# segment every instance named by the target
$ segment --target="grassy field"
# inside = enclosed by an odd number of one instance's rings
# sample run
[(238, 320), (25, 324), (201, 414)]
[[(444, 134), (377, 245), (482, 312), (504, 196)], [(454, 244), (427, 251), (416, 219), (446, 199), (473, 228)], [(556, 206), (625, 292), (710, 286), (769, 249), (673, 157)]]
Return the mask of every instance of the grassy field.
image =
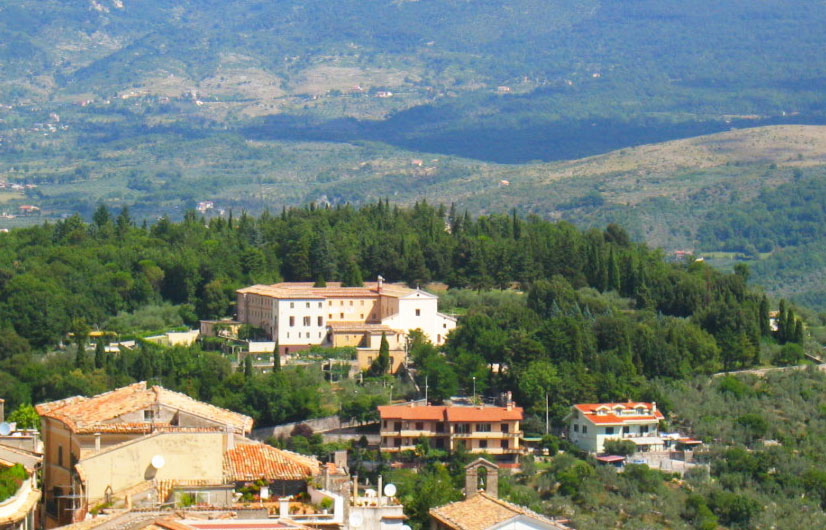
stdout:
[(20, 192), (12, 192), (0, 191), (0, 206), (13, 201), (18, 201), (24, 199), (25, 195)]

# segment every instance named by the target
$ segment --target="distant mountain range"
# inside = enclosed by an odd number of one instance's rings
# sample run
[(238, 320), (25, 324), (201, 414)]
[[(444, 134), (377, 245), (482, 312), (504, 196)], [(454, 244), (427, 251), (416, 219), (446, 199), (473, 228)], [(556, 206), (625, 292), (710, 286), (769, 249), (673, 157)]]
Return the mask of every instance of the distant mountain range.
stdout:
[[(87, 215), (101, 202), (115, 209), (128, 204), (138, 217), (181, 216), (185, 210), (210, 199), (215, 211), (280, 209), (283, 205), (360, 203), (386, 197), (399, 201), (455, 202), (475, 213), (516, 210), (587, 226), (619, 221), (636, 237), (667, 249), (701, 251), (726, 266), (736, 259), (755, 259), (755, 271), (773, 292), (789, 296), (816, 291), (819, 232), (789, 242), (738, 219), (757, 211), (786, 216), (792, 233), (807, 234), (798, 205), (771, 204), (771, 189), (800, 193), (823, 175), (826, 114), (826, 10), (819, 0), (727, 0), (703, 4), (670, 0), (419, 0), (293, 0), (181, 0), (6, 0), (0, 10), (0, 181), (36, 185), (24, 191), (0, 189), (0, 229), (76, 212)], [(9, 218), (23, 205), (38, 205), (42, 216)], [(788, 261), (796, 262), (794, 277), (778, 275)], [(807, 303), (826, 306), (826, 296), (808, 294)], [(726, 234), (719, 226), (744, 225)]]

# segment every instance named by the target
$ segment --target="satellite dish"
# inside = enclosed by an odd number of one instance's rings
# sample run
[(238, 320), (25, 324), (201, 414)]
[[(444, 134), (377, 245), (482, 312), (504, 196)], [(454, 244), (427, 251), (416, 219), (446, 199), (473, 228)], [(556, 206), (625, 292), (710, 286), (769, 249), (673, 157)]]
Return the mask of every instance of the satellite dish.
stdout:
[(5, 436), (9, 435), (11, 432), (11, 428), (10, 424), (6, 422), (2, 422), (1, 424), (0, 422), (0, 435)]
[(266, 486), (265, 486), (260, 489), (260, 497), (262, 500), (266, 500), (270, 498), (270, 492), (268, 487)]
[(349, 522), (350, 526), (356, 528), (361, 527), (364, 521), (363, 514), (359, 512), (355, 512), (350, 514), (349, 518)]
[(401, 528), (401, 530), (412, 530), (410, 526), (408, 525), (403, 525)]
[(396, 495), (397, 489), (395, 485), (391, 483), (384, 486), (384, 495), (390, 497), (392, 497)]
[(165, 460), (163, 456), (161, 455), (156, 455), (152, 457), (151, 462), (151, 466), (157, 470), (163, 468), (165, 464)]
[(365, 492), (365, 496), (368, 497), (375, 497), (378, 495), (377, 494), (376, 490), (372, 489), (366, 489)]

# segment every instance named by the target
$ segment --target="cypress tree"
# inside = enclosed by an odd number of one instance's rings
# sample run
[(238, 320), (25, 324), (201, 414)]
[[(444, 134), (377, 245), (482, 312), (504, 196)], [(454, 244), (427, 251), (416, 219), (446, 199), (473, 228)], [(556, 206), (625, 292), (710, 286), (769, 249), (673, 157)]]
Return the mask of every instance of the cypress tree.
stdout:
[(281, 364), (279, 343), (277, 339), (276, 339), (274, 348), (273, 353), (273, 372), (281, 372)]
[(103, 368), (105, 363), (105, 348), (102, 340), (99, 338), (96, 342), (95, 351), (95, 359), (94, 357), (95, 368)]
[(789, 309), (786, 313), (786, 318), (784, 322), (783, 329), (783, 343), (790, 342), (794, 341), (795, 336), (795, 324), (796, 318), (793, 310)]
[(783, 344), (785, 341), (784, 327), (786, 322), (786, 307), (785, 300), (781, 298), (779, 305), (779, 309), (776, 321), (776, 328), (777, 326), (776, 336), (778, 343)]
[(794, 342), (802, 345), (804, 341), (803, 328), (802, 320), (798, 319), (795, 323), (794, 334)]
[(620, 292), (621, 285), (620, 284), (620, 270), (618, 261), (612, 245), (609, 251), (608, 268), (607, 272), (608, 278), (608, 290), (612, 291)]
[(75, 367), (84, 370), (86, 366), (86, 357), (85, 350), (84, 346), (82, 342), (82, 338), (78, 338), (76, 341), (76, 350)]
[(760, 302), (759, 309), (759, 315), (758, 315), (760, 331), (762, 336), (769, 336), (771, 331), (769, 313), (769, 306), (767, 298), (765, 295), (763, 295)]
[(251, 355), (247, 354), (244, 359), (244, 375), (245, 379), (251, 379), (253, 374), (253, 364)]
[(382, 334), (378, 356), (373, 363), (370, 370), (373, 375), (378, 376), (386, 374), (390, 367), (391, 362), (389, 352), (389, 344), (384, 331)]

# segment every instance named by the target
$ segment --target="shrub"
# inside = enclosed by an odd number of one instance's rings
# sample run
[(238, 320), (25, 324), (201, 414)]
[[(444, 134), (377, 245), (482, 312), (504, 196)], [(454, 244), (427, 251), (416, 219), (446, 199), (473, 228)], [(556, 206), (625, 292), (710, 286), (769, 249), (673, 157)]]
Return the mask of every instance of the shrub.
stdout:
[(723, 394), (727, 393), (738, 399), (750, 396), (754, 394), (753, 390), (745, 383), (736, 377), (731, 375), (728, 375), (721, 378), (718, 387), (718, 391)]
[(797, 365), (803, 358), (804, 352), (802, 346), (796, 343), (787, 343), (782, 347), (774, 357), (773, 362), (775, 365), (782, 366)]
[(633, 455), (637, 449), (636, 444), (630, 440), (607, 440), (604, 444), (604, 453), (613, 455), (628, 456)]
[(0, 502), (14, 495), (28, 476), (23, 466), (19, 464), (14, 464), (16, 465), (0, 470)]
[(540, 443), (542, 448), (548, 450), (548, 456), (554, 456), (558, 453), (559, 449), (559, 438), (550, 434), (548, 434), (543, 436)]
[(664, 475), (657, 470), (650, 469), (646, 464), (628, 464), (625, 469), (622, 475), (628, 480), (635, 485), (640, 492), (654, 493), (662, 486)]
[(709, 495), (708, 502), (709, 506), (719, 519), (720, 523), (727, 525), (732, 525), (747, 528), (751, 520), (761, 509), (761, 505), (754, 499), (745, 495), (740, 495), (726, 491), (716, 490)]

